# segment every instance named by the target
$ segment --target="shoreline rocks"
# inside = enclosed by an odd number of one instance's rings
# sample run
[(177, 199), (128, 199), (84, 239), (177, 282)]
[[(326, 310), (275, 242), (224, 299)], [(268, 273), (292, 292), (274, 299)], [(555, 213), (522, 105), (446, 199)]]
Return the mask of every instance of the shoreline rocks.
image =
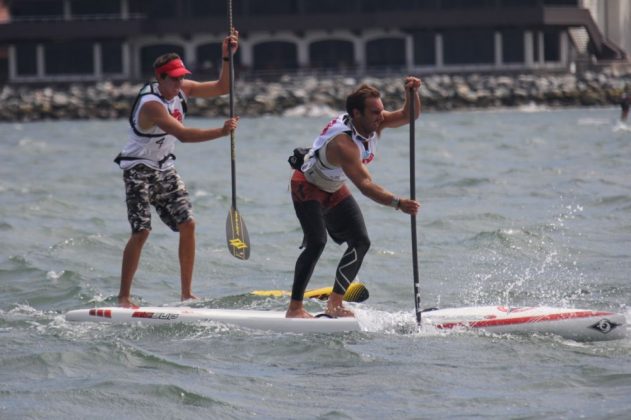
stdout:
[[(606, 71), (599, 73), (586, 72), (580, 75), (569, 74), (465, 75), (423, 75), (422, 98), (424, 111), (441, 111), (539, 105), (550, 107), (613, 106), (618, 104), (620, 96), (626, 86), (631, 87), (631, 74), (617, 75)], [(313, 116), (336, 113), (343, 110), (346, 96), (360, 83), (371, 83), (381, 90), (385, 108), (390, 109), (400, 106), (403, 93), (403, 77), (367, 78), (323, 78), (312, 76), (283, 76), (277, 81), (254, 80), (250, 81), (237, 80), (236, 101), (237, 114), (243, 117), (253, 117), (266, 115)], [(102, 82), (93, 84), (75, 84), (43, 87), (6, 85), (0, 88), (0, 122), (71, 119), (105, 119), (128, 118), (135, 95), (143, 84)], [(217, 98), (190, 98), (189, 116), (223, 118), (229, 114), (229, 99), (227, 95)]]

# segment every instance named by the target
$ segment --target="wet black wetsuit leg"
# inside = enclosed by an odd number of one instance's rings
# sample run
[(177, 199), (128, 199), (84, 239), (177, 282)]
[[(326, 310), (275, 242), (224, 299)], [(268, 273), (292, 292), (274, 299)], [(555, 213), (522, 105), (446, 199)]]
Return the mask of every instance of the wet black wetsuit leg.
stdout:
[(305, 291), (314, 269), (323, 251), (327, 241), (327, 234), (322, 205), (317, 201), (294, 202), (294, 207), (302, 228), (304, 234), (303, 245), (304, 249), (296, 261), (291, 299), (302, 301), (304, 296)]
[(358, 205), (353, 196), (349, 196), (333, 208), (326, 211), (324, 215), (327, 229), (332, 238), (339, 244), (346, 242), (348, 246), (341, 259), (336, 270), (335, 281), (333, 292), (343, 295), (356, 276), (362, 264), (364, 257), (371, 245), (361, 210)]

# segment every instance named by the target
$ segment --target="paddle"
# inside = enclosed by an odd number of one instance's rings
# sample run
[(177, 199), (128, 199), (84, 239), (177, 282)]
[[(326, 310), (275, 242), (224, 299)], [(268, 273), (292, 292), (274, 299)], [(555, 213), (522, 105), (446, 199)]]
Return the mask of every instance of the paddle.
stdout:
[[(226, 222), (226, 236), (228, 248), (231, 254), (235, 257), (244, 260), (249, 258), (251, 249), (248, 232), (244, 220), (237, 209), (236, 200), (236, 146), (234, 129), (230, 134), (231, 160), (231, 175), (232, 197), (231, 207)], [(229, 84), (230, 119), (235, 115), (234, 107), (234, 70), (233, 53), (230, 45), (229, 52), (229, 67), (230, 71)], [(232, 17), (232, 0), (228, 0), (228, 22), (230, 35), (234, 32)]]
[[(348, 302), (362, 302), (368, 299), (369, 293), (364, 284), (360, 283), (351, 283), (351, 284), (345, 293), (343, 299)], [(316, 289), (306, 291), (304, 295), (305, 299), (316, 299), (323, 300), (327, 299), (332, 292), (332, 287), (326, 287), (322, 288)], [(292, 292), (280, 290), (256, 290), (251, 292), (252, 295), (267, 297), (282, 297), (291, 295)]]
[[(415, 308), (417, 324), (420, 328), (421, 322), (420, 293), (418, 267), (417, 236), (416, 219), (416, 215), (412, 214), (411, 219), (412, 256), (413, 260), (414, 298), (415, 296)], [(411, 200), (415, 200), (415, 120), (415, 105), (414, 90), (410, 88), (409, 104), (410, 148), (410, 196)]]

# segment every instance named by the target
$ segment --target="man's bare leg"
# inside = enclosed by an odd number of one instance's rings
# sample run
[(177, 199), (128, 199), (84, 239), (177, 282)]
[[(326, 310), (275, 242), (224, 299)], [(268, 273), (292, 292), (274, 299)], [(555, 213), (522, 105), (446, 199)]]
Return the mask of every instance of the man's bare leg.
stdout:
[(124, 250), (121, 273), (121, 283), (118, 298), (118, 304), (121, 306), (126, 307), (135, 306), (131, 300), (131, 289), (133, 278), (138, 267), (143, 247), (149, 235), (150, 231), (148, 230), (143, 230), (139, 232), (133, 233), (127, 243)]
[(286, 313), (286, 318), (313, 318), (313, 315), (312, 315), (304, 309), (302, 301), (290, 300), (290, 304)]
[(181, 300), (196, 299), (198, 298), (192, 294), (192, 282), (194, 267), (196, 247), (195, 228), (195, 221), (192, 219), (182, 223), (178, 227), (180, 233), (179, 250), (179, 256), (181, 276)]
[(327, 308), (325, 313), (333, 317), (354, 317), (354, 313), (349, 310), (344, 308), (342, 303), (343, 301), (343, 294), (333, 292), (329, 297), (327, 304)]

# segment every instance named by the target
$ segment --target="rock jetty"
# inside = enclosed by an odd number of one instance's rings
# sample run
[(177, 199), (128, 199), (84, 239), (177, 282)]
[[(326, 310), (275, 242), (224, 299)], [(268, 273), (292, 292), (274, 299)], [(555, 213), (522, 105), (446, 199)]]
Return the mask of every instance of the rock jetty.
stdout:
[[(631, 73), (618, 76), (606, 71), (601, 73), (589, 72), (579, 74), (536, 74), (500, 75), (479, 74), (457, 75), (423, 75), (422, 97), (424, 111), (541, 105), (553, 107), (598, 106), (617, 105), (625, 86), (631, 87)], [(360, 83), (370, 83), (381, 89), (386, 109), (400, 106), (403, 89), (402, 78), (357, 78), (353, 77), (329, 78), (310, 76), (283, 76), (278, 81), (256, 80), (237, 80), (236, 102), (237, 112), (240, 116), (285, 115), (316, 115), (324, 110), (330, 114), (343, 109), (346, 95)], [(29, 121), (57, 119), (105, 119), (128, 118), (135, 94), (143, 84), (103, 82), (89, 85), (81, 84), (42, 87), (7, 85), (0, 88), (0, 121)], [(223, 117), (229, 114), (228, 95), (218, 98), (207, 99), (191, 98), (188, 116)]]

